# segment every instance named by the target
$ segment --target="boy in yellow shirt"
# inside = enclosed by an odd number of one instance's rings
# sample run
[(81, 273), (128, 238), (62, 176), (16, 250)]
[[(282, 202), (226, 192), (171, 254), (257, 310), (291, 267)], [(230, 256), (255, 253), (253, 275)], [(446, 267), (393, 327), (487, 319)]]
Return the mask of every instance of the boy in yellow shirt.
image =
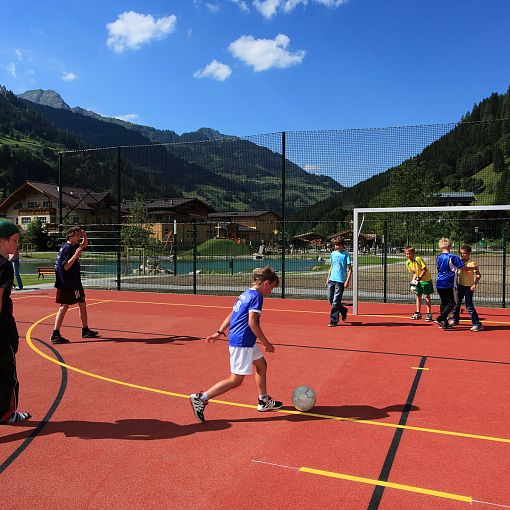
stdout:
[(416, 296), (416, 311), (411, 317), (414, 321), (422, 318), (421, 310), (422, 296), (424, 293), (426, 304), (426, 321), (432, 321), (431, 300), (430, 296), (434, 291), (430, 273), (424, 261), (420, 256), (416, 256), (414, 247), (408, 246), (405, 250), (405, 254), (407, 258), (406, 267), (413, 275), (413, 279), (411, 283), (411, 287)]
[(456, 326), (459, 322), (461, 305), (463, 300), (465, 299), (466, 310), (470, 315), (472, 323), (471, 331), (478, 332), (483, 328), (473, 303), (473, 295), (476, 289), (481, 276), (477, 263), (470, 259), (472, 248), (468, 245), (462, 245), (460, 248), (460, 255), (464, 265), (458, 272), (457, 297), (457, 301), (453, 311), (452, 319), (449, 323)]

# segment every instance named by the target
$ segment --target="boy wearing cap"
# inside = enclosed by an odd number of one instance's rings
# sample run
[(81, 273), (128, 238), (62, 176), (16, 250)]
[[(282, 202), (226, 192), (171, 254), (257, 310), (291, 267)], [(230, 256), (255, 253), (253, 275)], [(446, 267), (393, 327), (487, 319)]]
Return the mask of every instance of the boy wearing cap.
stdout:
[(345, 240), (339, 239), (334, 242), (335, 249), (330, 256), (330, 268), (326, 282), (328, 289), (328, 298), (331, 305), (330, 320), (328, 327), (334, 327), (338, 325), (339, 317), (340, 313), (343, 322), (346, 320), (348, 311), (346, 307), (341, 303), (344, 289), (348, 287), (351, 278), (352, 270), (351, 260), (349, 254), (345, 248)]
[(3, 220), (0, 223), (0, 424), (10, 424), (25, 421), (31, 417), (30, 413), (17, 411), (19, 388), (16, 370), (16, 355), (19, 343), (19, 337), (13, 313), (13, 305), (10, 297), (14, 279), (14, 270), (12, 264), (9, 260), (9, 254), (14, 253), (18, 247), (19, 239), (19, 230), (11, 221)]

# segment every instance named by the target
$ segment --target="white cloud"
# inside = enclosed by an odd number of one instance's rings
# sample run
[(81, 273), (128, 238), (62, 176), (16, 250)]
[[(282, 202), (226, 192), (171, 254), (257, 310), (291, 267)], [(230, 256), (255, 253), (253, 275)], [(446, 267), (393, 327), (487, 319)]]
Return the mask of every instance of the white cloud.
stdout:
[(253, 4), (256, 9), (265, 17), (269, 19), (276, 14), (277, 10), (281, 3), (281, 0), (254, 0)]
[(245, 0), (229, 0), (233, 3), (238, 6), (241, 11), (246, 13), (250, 12), (249, 6)]
[(175, 15), (168, 16), (156, 19), (151, 15), (145, 15), (132, 11), (121, 13), (115, 21), (106, 25), (109, 36), (107, 40), (107, 44), (114, 52), (119, 54), (123, 53), (126, 49), (137, 50), (143, 45), (155, 39), (162, 39), (166, 37), (174, 31), (177, 19)]
[(5, 67), (6, 70), (9, 75), (16, 79), (17, 77), (16, 69), (16, 65), (12, 62), (8, 64)]
[(61, 76), (61, 79), (64, 81), (70, 82), (76, 80), (78, 77), (75, 73), (67, 71), (64, 71)]
[(285, 13), (290, 13), (299, 5), (307, 6), (311, 2), (333, 9), (347, 3), (349, 0), (254, 0), (253, 5), (265, 18), (269, 19), (276, 15), (278, 11), (282, 11)]
[(320, 165), (308, 164), (306, 164), (301, 167), (304, 169), (304, 170), (310, 173), (319, 173), (322, 169)]
[(244, 35), (229, 45), (229, 51), (236, 57), (252, 67), (257, 72), (267, 70), (274, 67), (282, 69), (301, 63), (307, 53), (303, 49), (293, 53), (286, 50), (290, 41), (289, 37), (284, 34), (278, 34), (274, 40), (268, 39), (256, 39), (250, 35)]
[(216, 4), (208, 3), (206, 3), (206, 6), (208, 10), (212, 13), (216, 13), (220, 11), (220, 5)]
[(193, 75), (196, 78), (211, 78), (218, 81), (224, 81), (229, 78), (232, 73), (232, 70), (230, 66), (217, 61), (218, 60), (214, 60), (203, 68), (195, 72)]
[(23, 60), (23, 56), (21, 50), (16, 48), (15, 47), (14, 52), (19, 62)]
[(121, 120), (128, 122), (131, 122), (138, 119), (140, 115), (132, 113), (130, 114), (119, 115), (113, 116), (113, 118)]

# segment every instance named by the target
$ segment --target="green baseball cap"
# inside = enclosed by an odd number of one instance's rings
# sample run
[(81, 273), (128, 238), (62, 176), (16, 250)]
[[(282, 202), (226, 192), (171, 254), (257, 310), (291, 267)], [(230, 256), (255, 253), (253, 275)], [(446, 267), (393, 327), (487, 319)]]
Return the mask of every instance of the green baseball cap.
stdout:
[(15, 224), (8, 220), (0, 220), (0, 238), (4, 238), (16, 233), (19, 233), (18, 227)]

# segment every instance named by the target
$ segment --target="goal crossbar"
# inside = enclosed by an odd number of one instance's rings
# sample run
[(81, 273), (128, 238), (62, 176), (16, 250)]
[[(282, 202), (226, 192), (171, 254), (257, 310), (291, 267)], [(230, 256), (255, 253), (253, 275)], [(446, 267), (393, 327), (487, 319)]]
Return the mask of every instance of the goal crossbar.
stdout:
[(415, 207), (363, 208), (354, 208), (353, 213), (353, 255), (352, 260), (353, 270), (352, 279), (353, 301), (352, 315), (357, 315), (359, 302), (358, 295), (358, 250), (360, 229), (359, 218), (359, 214), (372, 213), (403, 213), (426, 212), (456, 212), (466, 211), (464, 212), (481, 211), (487, 212), (494, 211), (510, 211), (510, 205), (495, 205), (491, 206), (451, 206)]

